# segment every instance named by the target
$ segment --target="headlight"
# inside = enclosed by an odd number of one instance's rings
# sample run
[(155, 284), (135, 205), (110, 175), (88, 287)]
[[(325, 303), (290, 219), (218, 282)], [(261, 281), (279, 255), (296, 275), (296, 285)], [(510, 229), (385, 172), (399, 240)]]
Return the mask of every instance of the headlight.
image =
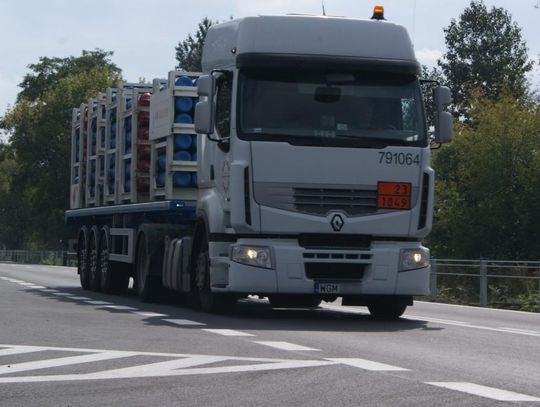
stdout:
[(400, 249), (400, 271), (404, 271), (423, 268), (428, 267), (430, 263), (430, 254), (429, 249), (422, 247), (421, 248), (409, 249)]
[(250, 246), (237, 245), (232, 247), (231, 259), (235, 262), (252, 266), (266, 268), (270, 269), (273, 268), (272, 255), (270, 247)]

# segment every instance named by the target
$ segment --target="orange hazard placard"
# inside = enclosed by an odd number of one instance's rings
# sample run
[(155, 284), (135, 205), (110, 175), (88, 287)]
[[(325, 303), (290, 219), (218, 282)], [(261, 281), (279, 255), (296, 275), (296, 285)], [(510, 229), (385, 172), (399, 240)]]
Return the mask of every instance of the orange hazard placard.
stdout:
[(411, 193), (412, 187), (411, 183), (381, 182), (378, 183), (377, 204), (378, 209), (397, 209), (406, 210), (411, 208)]

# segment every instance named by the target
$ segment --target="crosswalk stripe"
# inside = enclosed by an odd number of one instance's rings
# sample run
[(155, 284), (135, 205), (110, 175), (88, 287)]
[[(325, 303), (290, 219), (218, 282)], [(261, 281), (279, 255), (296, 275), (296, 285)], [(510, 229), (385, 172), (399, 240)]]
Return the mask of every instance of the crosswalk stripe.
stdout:
[(426, 384), (462, 392), (473, 395), (500, 401), (513, 401), (536, 402), (540, 401), (540, 398), (518, 393), (480, 385), (464, 382), (427, 382)]
[(25, 362), (9, 365), (0, 366), (0, 375), (48, 368), (49, 368), (92, 362), (108, 360), (112, 359), (123, 358), (136, 355), (136, 353), (120, 352), (106, 352), (102, 353), (90, 354), (75, 356), (73, 356), (29, 362)]
[(359, 368), (364, 370), (373, 371), (409, 371), (409, 369), (399, 367), (381, 363), (359, 358), (327, 358), (327, 360)]

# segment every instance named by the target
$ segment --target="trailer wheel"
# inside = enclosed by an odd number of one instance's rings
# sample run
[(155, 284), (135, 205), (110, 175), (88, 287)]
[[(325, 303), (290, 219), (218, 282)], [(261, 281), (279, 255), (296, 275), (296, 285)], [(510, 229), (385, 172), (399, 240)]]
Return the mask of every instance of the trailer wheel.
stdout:
[(153, 269), (161, 269), (160, 264), (159, 254), (157, 250), (153, 250), (150, 246), (151, 242), (146, 233), (141, 233), (137, 242), (136, 259), (136, 285), (139, 298), (144, 302), (155, 302), (159, 297), (161, 285), (160, 282), (160, 276), (156, 275), (151, 275), (150, 270)]
[(129, 282), (129, 275), (124, 264), (110, 261), (110, 245), (111, 243), (109, 230), (108, 226), (104, 226), (101, 232), (101, 236), (99, 242), (99, 259), (100, 281), (101, 289), (104, 293), (111, 294), (117, 294), (125, 292), (127, 290)]
[(89, 244), (89, 285), (92, 290), (96, 291), (100, 291), (101, 287), (100, 282), (99, 253), (99, 230), (97, 226), (93, 226), (91, 229)]
[(377, 320), (386, 320), (384, 321), (396, 320), (400, 318), (406, 310), (407, 306), (404, 302), (396, 300), (388, 300), (384, 301), (374, 301), (367, 304), (368, 308), (372, 317)]
[(81, 286), (84, 290), (88, 290), (90, 288), (89, 275), (89, 264), (88, 241), (88, 231), (85, 225), (80, 230), (79, 234), (77, 250), (77, 267)]
[(196, 283), (198, 291), (201, 308), (204, 312), (221, 314), (233, 312), (237, 301), (236, 295), (225, 293), (215, 293), (210, 290), (210, 260), (207, 241), (205, 242), (197, 259), (196, 272)]

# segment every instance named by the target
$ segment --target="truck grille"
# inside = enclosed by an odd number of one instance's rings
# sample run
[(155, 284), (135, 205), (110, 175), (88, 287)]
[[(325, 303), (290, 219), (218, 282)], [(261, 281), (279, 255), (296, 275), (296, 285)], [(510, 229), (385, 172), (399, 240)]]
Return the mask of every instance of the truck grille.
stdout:
[(305, 263), (305, 271), (307, 279), (320, 280), (328, 280), (332, 281), (345, 280), (361, 280), (364, 274), (366, 264), (350, 263)]
[(336, 189), (304, 188), (293, 188), (293, 194), (294, 206), (297, 211), (324, 216), (331, 211), (342, 211), (350, 216), (357, 216), (372, 213), (377, 211), (377, 193), (376, 189)]

